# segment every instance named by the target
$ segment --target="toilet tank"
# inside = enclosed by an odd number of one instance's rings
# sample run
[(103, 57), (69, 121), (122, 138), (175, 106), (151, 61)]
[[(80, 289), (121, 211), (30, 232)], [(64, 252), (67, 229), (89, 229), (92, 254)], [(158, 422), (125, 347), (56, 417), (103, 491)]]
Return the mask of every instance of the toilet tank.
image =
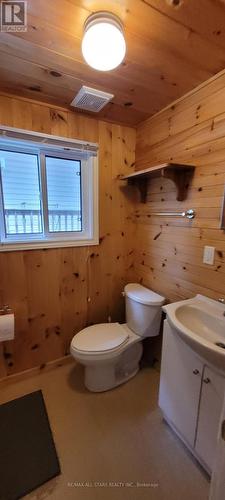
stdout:
[(155, 336), (159, 334), (162, 311), (162, 306), (165, 300), (165, 298), (139, 284), (132, 283), (126, 285), (124, 289), (126, 308), (126, 322), (129, 328), (141, 337), (146, 337)]

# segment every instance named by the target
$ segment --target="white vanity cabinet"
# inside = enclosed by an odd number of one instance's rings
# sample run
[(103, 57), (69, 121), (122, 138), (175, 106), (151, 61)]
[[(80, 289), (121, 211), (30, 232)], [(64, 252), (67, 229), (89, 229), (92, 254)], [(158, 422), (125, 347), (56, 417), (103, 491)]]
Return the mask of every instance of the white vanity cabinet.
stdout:
[(163, 412), (165, 418), (184, 441), (206, 469), (211, 473), (216, 449), (218, 428), (222, 408), (225, 389), (225, 378), (206, 365), (204, 361), (196, 355), (192, 349), (180, 338), (175, 329), (171, 328), (167, 320), (164, 322), (163, 341), (162, 360), (160, 382), (159, 401), (159, 405)]

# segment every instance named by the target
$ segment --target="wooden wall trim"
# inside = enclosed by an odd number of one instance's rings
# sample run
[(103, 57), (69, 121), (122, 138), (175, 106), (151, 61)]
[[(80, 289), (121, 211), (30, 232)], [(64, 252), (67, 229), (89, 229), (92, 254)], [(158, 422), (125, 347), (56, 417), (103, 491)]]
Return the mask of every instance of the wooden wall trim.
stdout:
[(126, 127), (126, 126), (132, 128), (136, 131), (137, 125), (127, 125), (121, 122), (106, 117), (105, 115), (104, 118), (100, 118), (96, 115), (95, 117), (93, 113), (84, 111), (80, 111), (74, 108), (74, 110), (69, 106), (62, 106), (43, 101), (32, 99), (28, 97), (22, 96), (4, 91), (0, 89), (0, 97), (7, 98), (15, 99), (19, 101), (25, 102), (29, 104), (33, 104), (41, 107), (45, 107), (49, 109), (61, 111), (69, 113), (72, 115), (78, 116), (92, 120), (96, 122), (101, 121), (108, 123), (119, 125)]
[(17, 99), (17, 100), (26, 102), (36, 104), (43, 107), (44, 106), (48, 108), (61, 110), (64, 111), (68, 111), (72, 112), (72, 110), (68, 107), (57, 105), (57, 106), (53, 104), (42, 101), (41, 102), (37, 100), (22, 96), (19, 96), (16, 94), (11, 93), (0, 90), (0, 96), (12, 98)]
[(51, 370), (59, 368), (65, 365), (70, 364), (75, 366), (75, 362), (74, 358), (70, 355), (68, 355), (52, 361), (40, 365), (27, 370), (23, 371), (4, 377), (0, 379), (0, 389), (10, 384), (13, 384), (29, 378), (32, 377), (51, 371)]

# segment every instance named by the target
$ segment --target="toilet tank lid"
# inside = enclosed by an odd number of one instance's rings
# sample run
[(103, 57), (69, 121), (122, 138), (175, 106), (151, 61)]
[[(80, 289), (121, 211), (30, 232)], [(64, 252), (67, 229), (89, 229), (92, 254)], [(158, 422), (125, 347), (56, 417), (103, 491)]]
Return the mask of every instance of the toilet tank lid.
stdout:
[(144, 305), (155, 305), (153, 306), (160, 305), (160, 306), (164, 303), (165, 299), (164, 297), (141, 285), (136, 283), (130, 283), (125, 286), (124, 291), (126, 296)]

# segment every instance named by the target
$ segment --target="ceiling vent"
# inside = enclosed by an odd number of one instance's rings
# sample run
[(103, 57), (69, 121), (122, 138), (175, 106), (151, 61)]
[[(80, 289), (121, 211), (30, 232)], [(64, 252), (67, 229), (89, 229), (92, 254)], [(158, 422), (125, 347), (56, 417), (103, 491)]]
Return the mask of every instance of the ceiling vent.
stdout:
[(85, 86), (82, 86), (80, 90), (76, 96), (71, 103), (71, 106), (84, 110), (91, 111), (96, 113), (100, 111), (115, 95), (111, 94)]

